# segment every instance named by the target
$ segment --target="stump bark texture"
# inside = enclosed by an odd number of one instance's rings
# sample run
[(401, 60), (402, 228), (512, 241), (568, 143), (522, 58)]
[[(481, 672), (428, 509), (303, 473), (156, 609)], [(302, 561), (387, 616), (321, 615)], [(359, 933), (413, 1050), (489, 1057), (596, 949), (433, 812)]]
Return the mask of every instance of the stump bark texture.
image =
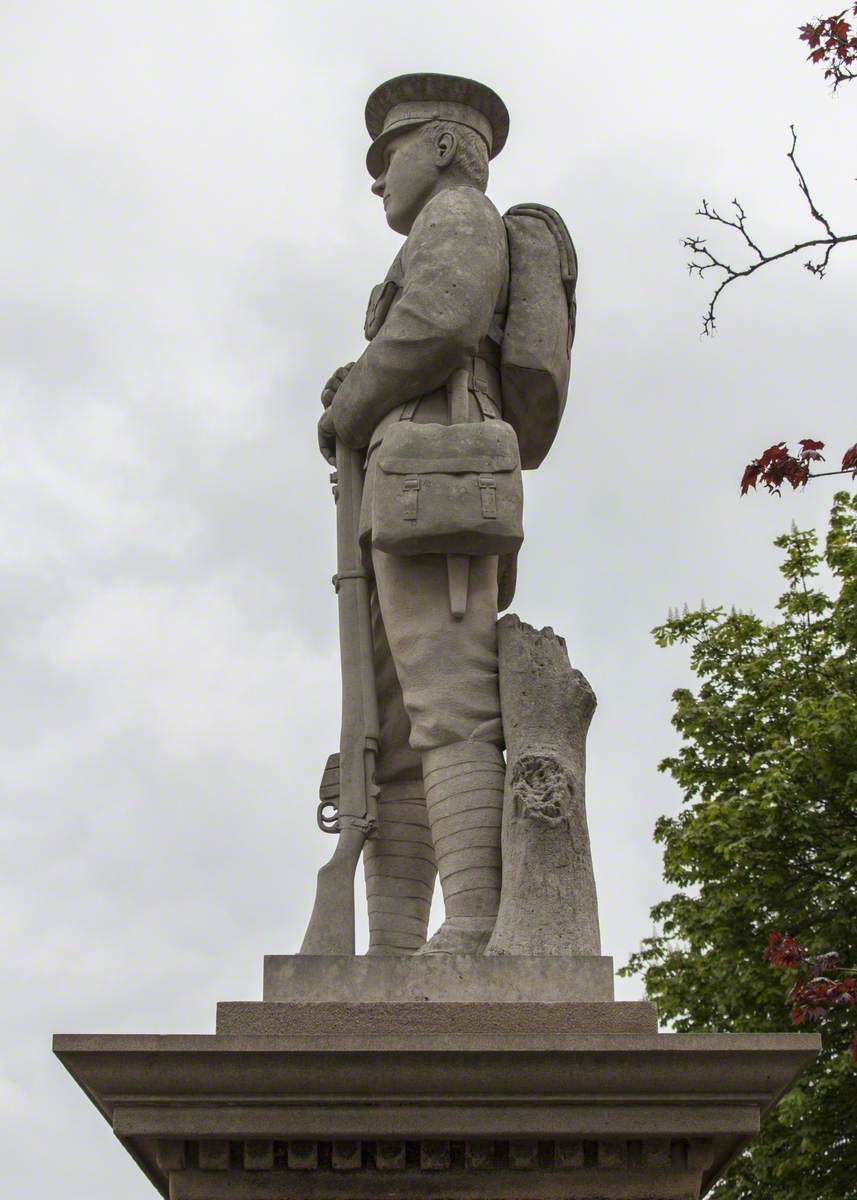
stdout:
[(585, 807), (585, 741), (597, 700), (583, 673), (571, 667), (564, 640), (548, 628), (538, 630), (509, 613), (498, 622), (500, 691), (507, 760), (502, 833), (502, 891), (496, 926), (486, 953), (490, 955), (600, 955), (600, 938), (596, 893)]

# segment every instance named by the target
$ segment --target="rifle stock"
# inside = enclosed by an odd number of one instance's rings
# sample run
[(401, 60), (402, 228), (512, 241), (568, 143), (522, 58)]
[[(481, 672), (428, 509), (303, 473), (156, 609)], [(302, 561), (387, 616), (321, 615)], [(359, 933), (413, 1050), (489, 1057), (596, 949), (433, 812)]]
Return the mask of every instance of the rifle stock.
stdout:
[[(358, 537), (363, 484), (362, 455), (337, 440), (335, 489), (337, 522), (337, 574), (334, 579), (338, 599), (342, 700), (336, 830), (339, 838), (332, 857), (318, 872), (315, 902), (300, 954), (355, 954), (354, 876), (366, 837), (371, 835), (377, 821), (377, 790), (374, 780), (375, 761), (378, 749), (379, 727), (374, 672), (368, 577), (363, 567)], [(330, 807), (330, 785), (323, 789), (323, 801)]]

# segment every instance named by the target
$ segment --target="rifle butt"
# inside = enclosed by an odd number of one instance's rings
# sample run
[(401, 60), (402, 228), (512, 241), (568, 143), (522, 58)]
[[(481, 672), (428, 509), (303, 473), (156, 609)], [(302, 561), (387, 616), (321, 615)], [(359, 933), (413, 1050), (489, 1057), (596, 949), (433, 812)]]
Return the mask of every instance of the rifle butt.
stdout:
[(339, 833), (336, 847), (329, 861), (318, 871), (315, 901), (304, 939), (299, 953), (303, 955), (355, 955), (355, 922), (354, 877), (366, 836), (365, 831), (346, 824)]

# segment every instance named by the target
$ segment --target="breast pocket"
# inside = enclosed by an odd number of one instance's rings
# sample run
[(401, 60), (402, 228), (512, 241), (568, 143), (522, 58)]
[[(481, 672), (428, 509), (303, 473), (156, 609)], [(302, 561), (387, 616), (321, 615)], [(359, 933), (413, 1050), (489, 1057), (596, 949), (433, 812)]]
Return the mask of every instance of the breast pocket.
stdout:
[(366, 339), (371, 341), (381, 329), (399, 289), (398, 285), (394, 280), (388, 279), (373, 288), (367, 309), (364, 327), (364, 332)]

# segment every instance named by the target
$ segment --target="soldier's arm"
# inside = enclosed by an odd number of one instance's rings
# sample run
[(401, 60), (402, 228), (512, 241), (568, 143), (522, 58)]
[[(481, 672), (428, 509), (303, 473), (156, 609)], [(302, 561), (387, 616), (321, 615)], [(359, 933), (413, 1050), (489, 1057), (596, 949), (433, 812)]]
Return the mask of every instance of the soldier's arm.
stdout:
[(407, 244), (403, 290), (384, 325), (338, 389), (330, 410), (338, 435), (351, 446), (366, 446), (379, 419), (399, 404), (440, 387), (465, 358), (474, 354), (482, 338), (487, 334), (506, 271), (506, 238), (502, 220), (492, 203), (475, 188), (447, 189), (431, 200), (417, 219)]

